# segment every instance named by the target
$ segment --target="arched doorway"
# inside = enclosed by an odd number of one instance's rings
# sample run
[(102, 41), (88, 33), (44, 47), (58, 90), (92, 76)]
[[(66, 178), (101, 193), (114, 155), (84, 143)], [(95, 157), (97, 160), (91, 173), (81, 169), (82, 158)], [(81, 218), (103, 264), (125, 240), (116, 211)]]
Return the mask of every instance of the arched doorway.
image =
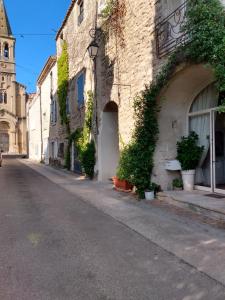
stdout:
[(8, 123), (4, 121), (2, 122), (0, 122), (0, 149), (4, 151), (6, 153), (10, 152), (9, 151), (9, 130), (10, 128)]
[[(177, 178), (181, 175), (179, 170), (174, 164), (172, 169), (168, 167), (168, 162), (176, 160), (177, 150), (176, 145), (178, 140), (180, 140), (181, 136), (189, 134), (190, 128), (190, 121), (192, 106), (196, 99), (204, 94), (204, 90), (212, 84), (215, 80), (212, 70), (200, 64), (196, 65), (184, 64), (178, 67), (168, 84), (162, 91), (158, 99), (160, 108), (158, 116), (159, 130), (159, 135), (156, 150), (154, 156), (154, 160), (155, 164), (152, 177), (152, 180), (160, 185), (164, 191), (172, 189), (172, 182), (174, 178)], [(193, 112), (192, 118), (198, 112)]]
[(101, 119), (101, 123), (98, 142), (98, 164), (99, 172), (98, 179), (101, 181), (106, 181), (116, 175), (116, 170), (118, 165), (119, 157), (119, 139), (118, 116), (118, 106), (115, 102), (111, 101), (106, 104), (106, 105), (102, 113)]

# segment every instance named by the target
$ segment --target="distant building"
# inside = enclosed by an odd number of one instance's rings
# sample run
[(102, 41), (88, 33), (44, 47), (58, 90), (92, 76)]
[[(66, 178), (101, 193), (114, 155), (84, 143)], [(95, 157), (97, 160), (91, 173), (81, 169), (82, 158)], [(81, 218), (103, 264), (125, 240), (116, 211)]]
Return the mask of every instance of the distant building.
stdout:
[(41, 147), (41, 130), (40, 109), (40, 97), (38, 93), (34, 93), (36, 94), (30, 94), (28, 98), (27, 105), (27, 118), (28, 138), (28, 142), (29, 140), (28, 147), (29, 151), (28, 152), (29, 158), (40, 162), (41, 160), (41, 152), (42, 154)]
[(26, 90), (25, 86), (16, 82), (15, 57), (15, 38), (13, 37), (9, 21), (7, 15), (3, 0), (0, 0), (0, 149), (7, 153), (18, 154), (27, 154), (27, 141), (26, 134), (27, 136), (26, 123)]
[(51, 130), (51, 138), (50, 135), (50, 128), (52, 124), (53, 129), (57, 119), (57, 102), (56, 98), (57, 90), (57, 77), (56, 56), (50, 56), (40, 74), (37, 81), (37, 93), (29, 95), (29, 98), (27, 104), (28, 133), (29, 145), (29, 158), (39, 161), (43, 161), (45, 164), (49, 164), (50, 157), (53, 159), (57, 154), (58, 149), (57, 142), (55, 138), (58, 134), (54, 134), (54, 130)]

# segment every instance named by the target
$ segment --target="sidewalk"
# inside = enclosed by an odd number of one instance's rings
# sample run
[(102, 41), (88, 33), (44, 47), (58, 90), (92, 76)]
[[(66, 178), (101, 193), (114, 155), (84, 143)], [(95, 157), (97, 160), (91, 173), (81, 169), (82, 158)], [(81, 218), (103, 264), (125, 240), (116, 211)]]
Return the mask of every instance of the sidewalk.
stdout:
[(193, 267), (219, 282), (225, 286), (225, 230), (214, 228), (206, 224), (202, 224), (192, 219), (182, 216), (177, 215), (144, 202), (138, 202), (128, 194), (119, 193), (113, 190), (111, 184), (104, 184), (87, 180), (72, 173), (38, 164), (32, 162), (28, 160), (19, 160), (61, 187), (84, 200), (131, 229), (148, 239)]

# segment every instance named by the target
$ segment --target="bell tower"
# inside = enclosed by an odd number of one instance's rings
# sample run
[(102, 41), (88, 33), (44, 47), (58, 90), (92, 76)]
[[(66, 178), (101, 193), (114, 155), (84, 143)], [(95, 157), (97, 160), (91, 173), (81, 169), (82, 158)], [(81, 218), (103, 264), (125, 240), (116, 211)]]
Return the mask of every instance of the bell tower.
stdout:
[(15, 68), (15, 39), (12, 34), (12, 32), (7, 14), (3, 0), (0, 0), (0, 86), (2, 97), (0, 94), (0, 106), (3, 104), (9, 104), (14, 112), (16, 113), (13, 103), (15, 103), (16, 91), (15, 83), (16, 79)]
[(26, 153), (26, 91), (24, 86), (16, 82), (15, 53), (15, 39), (12, 32), (5, 6), (4, 0), (0, 0), (0, 149), (8, 153)]

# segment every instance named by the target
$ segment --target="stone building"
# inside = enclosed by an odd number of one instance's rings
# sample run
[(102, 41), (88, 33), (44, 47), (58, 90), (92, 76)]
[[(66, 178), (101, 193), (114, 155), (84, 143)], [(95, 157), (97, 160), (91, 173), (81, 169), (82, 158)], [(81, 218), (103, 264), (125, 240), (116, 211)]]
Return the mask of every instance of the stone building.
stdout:
[(27, 154), (27, 140), (26, 117), (26, 90), (25, 86), (17, 82), (16, 81), (15, 56), (15, 42), (7, 15), (3, 0), (0, 0), (0, 147), (5, 153), (20, 154)]
[[(134, 114), (133, 105), (135, 97), (144, 89), (145, 85), (151, 83), (166, 63), (171, 53), (182, 43), (186, 43), (186, 38), (181, 29), (185, 21), (186, 1), (182, 0), (146, 0), (121, 0), (119, 19), (115, 28), (115, 23), (107, 27), (107, 20), (102, 14), (109, 1), (104, 0), (92, 1), (88, 0), (78, 1), (73, 0), (57, 37), (57, 54), (59, 58), (63, 41), (68, 42), (69, 64), (69, 89), (68, 102), (70, 107), (69, 112), (72, 130), (82, 126), (83, 118), (85, 111), (84, 106), (86, 93), (89, 89), (95, 92), (95, 121), (93, 135), (96, 143), (97, 153), (96, 173), (99, 180), (104, 181), (115, 175), (120, 151), (130, 140), (134, 126)], [(212, 70), (201, 64), (181, 63), (176, 69), (169, 82), (162, 90), (158, 102), (160, 109), (158, 119), (160, 132), (154, 159), (155, 165), (152, 177), (165, 190), (172, 188), (172, 180), (180, 175), (180, 170), (176, 163), (176, 144), (179, 139), (193, 130), (199, 134), (200, 142), (205, 148), (196, 179), (196, 188), (211, 191), (222, 191), (225, 184), (225, 121), (224, 115), (217, 116), (218, 96), (214, 84), (215, 80)], [(99, 45), (98, 55), (93, 64), (88, 55), (87, 48), (92, 40)], [(62, 131), (60, 138), (66, 145), (66, 133)], [(80, 74), (82, 78), (82, 89), (78, 83)]]
[[(85, 103), (88, 91), (92, 91), (95, 95), (95, 106), (93, 130), (93, 135), (96, 145), (96, 172), (98, 180), (105, 181), (115, 175), (118, 163), (120, 150), (130, 139), (133, 126), (133, 100), (137, 93), (141, 91), (153, 78), (156, 70), (162, 62), (159, 62), (156, 56), (156, 46), (154, 32), (156, 20), (156, 6), (155, 1), (132, 1), (124, 0), (126, 13), (123, 19), (124, 32), (122, 37), (117, 37), (110, 31), (107, 39), (104, 26), (105, 22), (102, 17), (102, 13), (108, 2), (104, 0), (87, 0), (79, 1), (73, 0), (71, 4), (56, 38), (57, 46), (57, 58), (60, 57), (63, 43), (66, 42), (68, 46), (69, 64), (68, 113), (71, 132), (83, 126), (85, 110)], [(64, 153), (67, 146), (67, 135), (65, 127), (60, 124), (60, 117), (56, 125), (58, 133), (59, 142)], [(95, 61), (90, 58), (87, 48), (93, 41), (97, 42), (99, 47), (98, 55)], [(72, 162), (71, 169), (80, 172), (80, 167), (76, 155), (76, 149), (71, 148)]]
[(38, 78), (37, 83), (40, 100), (40, 104), (41, 132), (41, 136), (42, 146), (41, 144), (42, 152), (42, 160), (45, 164), (49, 164), (49, 159), (51, 156), (52, 151), (53, 153), (52, 146), (54, 141), (54, 137), (49, 135), (53, 132), (51, 132), (51, 128), (53, 127), (56, 122), (57, 108), (57, 73), (56, 56), (50, 56), (47, 61), (45, 65)]
[[(94, 81), (93, 62), (88, 53), (87, 49), (92, 40), (91, 30), (95, 29), (96, 19), (96, 2), (91, 0), (80, 1), (72, 1), (64, 20), (64, 21), (56, 36), (57, 52), (57, 58), (59, 58), (61, 54), (63, 44), (66, 42), (68, 48), (69, 64), (69, 78), (67, 106), (67, 113), (70, 123), (70, 129), (71, 133), (83, 126), (85, 111), (85, 104), (88, 92), (90, 91), (94, 92)], [(59, 146), (58, 157), (62, 166), (65, 162), (65, 154), (68, 142), (68, 134), (65, 126), (61, 125), (61, 120), (59, 115), (58, 121), (55, 125), (55, 129), (58, 133), (58, 148)], [(79, 173), (82, 170), (77, 157), (77, 152), (72, 143), (71, 154), (71, 169)]]
[(29, 97), (27, 105), (28, 132), (29, 142), (29, 158), (49, 164), (50, 160), (55, 158), (57, 156), (58, 146), (57, 140), (58, 132), (55, 132), (55, 125), (57, 121), (57, 75), (56, 56), (50, 56), (47, 61), (40, 74), (37, 81), (37, 92)]
[[(181, 0), (136, 1), (128, 0), (119, 1), (122, 5), (118, 22), (122, 24), (116, 35), (112, 24), (106, 40), (100, 37), (95, 38), (100, 47), (96, 63), (97, 67), (98, 130), (98, 175), (100, 180), (105, 180), (114, 175), (119, 159), (119, 149), (129, 142), (133, 128), (133, 101), (137, 94), (143, 90), (145, 85), (151, 83), (166, 63), (171, 53), (180, 45), (187, 42), (187, 36), (180, 30), (185, 22), (185, 13), (187, 6), (187, 1)], [(204, 152), (196, 172), (195, 185), (196, 189), (223, 193), (225, 185), (225, 114), (218, 115), (216, 108), (219, 102), (219, 96), (214, 85), (215, 81), (212, 70), (202, 64), (186, 63), (182, 62), (178, 65), (169, 82), (162, 90), (158, 100), (160, 111), (158, 116), (159, 130), (159, 137), (154, 157), (155, 166), (153, 171), (152, 180), (160, 184), (163, 190), (172, 189), (172, 180), (180, 176), (180, 168), (176, 161), (177, 150), (176, 145), (181, 136), (186, 135), (191, 131), (195, 131), (199, 136), (199, 143), (204, 146)], [(100, 33), (104, 25), (100, 17), (97, 22)], [(101, 7), (107, 6), (107, 1), (99, 1)]]

